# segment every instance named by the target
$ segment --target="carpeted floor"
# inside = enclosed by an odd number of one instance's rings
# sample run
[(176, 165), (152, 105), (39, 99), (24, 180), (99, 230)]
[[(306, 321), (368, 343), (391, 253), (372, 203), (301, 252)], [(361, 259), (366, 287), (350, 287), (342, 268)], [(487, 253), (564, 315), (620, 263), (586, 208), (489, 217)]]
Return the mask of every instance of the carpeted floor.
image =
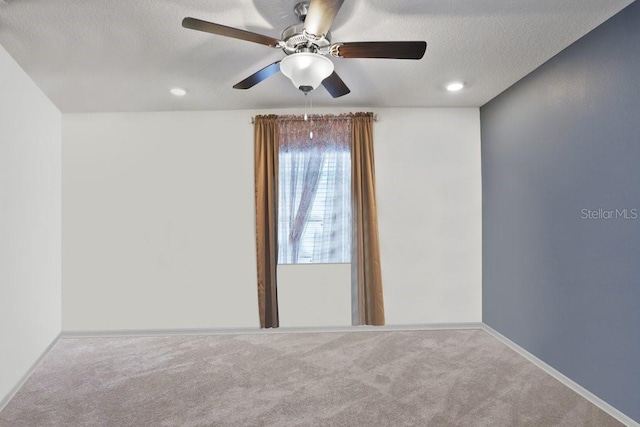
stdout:
[(617, 426), (621, 424), (482, 330), (453, 330), (449, 331), (412, 331), (316, 333), (61, 339), (23, 387), (0, 414), (1, 426), (299, 426), (394, 426), (409, 425), (432, 426)]

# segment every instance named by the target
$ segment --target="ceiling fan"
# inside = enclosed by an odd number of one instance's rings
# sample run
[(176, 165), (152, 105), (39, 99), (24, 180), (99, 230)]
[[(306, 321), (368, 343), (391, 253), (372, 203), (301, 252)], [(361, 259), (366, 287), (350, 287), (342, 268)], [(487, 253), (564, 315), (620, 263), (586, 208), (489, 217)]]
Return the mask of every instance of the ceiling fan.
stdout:
[(188, 17), (183, 19), (182, 26), (186, 28), (252, 42), (283, 50), (288, 56), (265, 67), (233, 86), (236, 89), (248, 89), (280, 71), (291, 80), (295, 87), (305, 93), (314, 91), (321, 83), (334, 98), (349, 94), (350, 90), (334, 70), (334, 64), (327, 56), (342, 58), (362, 58), (421, 59), (426, 51), (427, 43), (423, 41), (392, 41), (331, 43), (331, 35), (329, 30), (344, 0), (313, 0), (298, 3), (293, 10), (301, 22), (286, 28), (282, 33), (280, 40), (265, 35)]

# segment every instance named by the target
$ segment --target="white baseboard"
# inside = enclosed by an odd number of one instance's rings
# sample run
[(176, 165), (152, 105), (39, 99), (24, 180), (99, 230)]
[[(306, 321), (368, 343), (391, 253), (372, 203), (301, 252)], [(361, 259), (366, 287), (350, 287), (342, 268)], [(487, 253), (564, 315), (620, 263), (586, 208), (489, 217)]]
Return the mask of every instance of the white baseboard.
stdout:
[(364, 332), (399, 331), (422, 330), (449, 330), (472, 329), (483, 329), (483, 324), (479, 322), (473, 323), (457, 323), (402, 325), (364, 326), (307, 327), (285, 327), (264, 329), (256, 328), (242, 328), (166, 329), (99, 330), (77, 331), (62, 331), (61, 339), (72, 338), (99, 337), (132, 337), (155, 336), (188, 335), (217, 335), (266, 334), (297, 333), (331, 333)]
[(483, 323), (481, 328), (529, 361), (578, 394), (622, 423), (629, 427), (639, 427), (640, 425), (632, 419), (617, 409), (561, 373), (532, 354), (490, 327)]
[(61, 337), (60, 332), (51, 342), (41, 354), (38, 358), (31, 366), (28, 370), (21, 378), (14, 387), (10, 390), (8, 394), (0, 400), (0, 411), (2, 411), (20, 389), (26, 382), (35, 370), (39, 365), (43, 359), (51, 350), (55, 345)]

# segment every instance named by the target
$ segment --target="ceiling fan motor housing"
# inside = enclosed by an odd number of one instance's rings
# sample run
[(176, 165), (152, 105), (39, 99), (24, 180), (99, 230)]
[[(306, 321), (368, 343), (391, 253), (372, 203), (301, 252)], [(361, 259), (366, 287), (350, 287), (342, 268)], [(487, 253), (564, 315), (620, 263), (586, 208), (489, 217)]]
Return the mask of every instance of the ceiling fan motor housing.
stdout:
[(327, 32), (326, 36), (321, 39), (312, 42), (304, 35), (304, 22), (287, 27), (282, 33), (281, 38), (282, 42), (281, 45), (284, 52), (288, 55), (309, 49), (316, 53), (328, 55), (331, 47), (331, 34)]

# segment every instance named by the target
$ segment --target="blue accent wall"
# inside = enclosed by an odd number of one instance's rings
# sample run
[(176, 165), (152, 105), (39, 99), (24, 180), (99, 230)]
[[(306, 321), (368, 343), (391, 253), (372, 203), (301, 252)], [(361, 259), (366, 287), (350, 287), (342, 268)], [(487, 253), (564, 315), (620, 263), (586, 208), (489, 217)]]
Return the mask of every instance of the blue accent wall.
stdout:
[(481, 108), (483, 189), (483, 321), (496, 330), (635, 420), (640, 421), (640, 2), (636, 1)]

